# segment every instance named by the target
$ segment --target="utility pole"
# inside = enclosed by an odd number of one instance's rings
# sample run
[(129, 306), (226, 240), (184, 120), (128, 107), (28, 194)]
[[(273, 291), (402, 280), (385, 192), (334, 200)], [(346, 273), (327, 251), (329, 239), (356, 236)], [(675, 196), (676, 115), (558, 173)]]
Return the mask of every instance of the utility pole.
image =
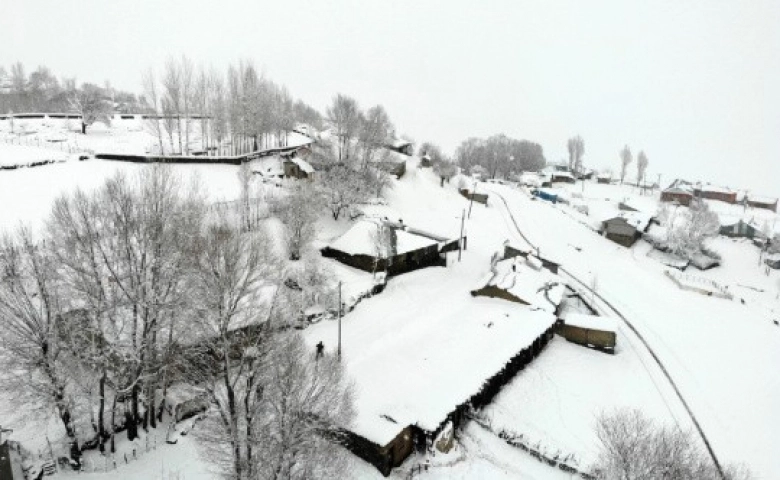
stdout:
[(474, 184), (474, 186), (470, 196), (470, 201), (469, 206), (468, 217), (470, 220), (470, 216), (473, 204), (474, 198), (475, 193), (476, 193), (477, 182), (475, 179)]
[(339, 284), (338, 307), (338, 340), (337, 355), (340, 362), (341, 359), (341, 328), (342, 306), (342, 283), (340, 280)]
[(460, 233), (459, 244), (458, 262), (459, 261), (460, 263), (462, 254), (464, 240), (463, 236), (465, 220), (465, 208), (463, 209), (461, 227)]
[(13, 431), (13, 429), (6, 429), (2, 428), (2, 425), (0, 425), (0, 445), (4, 444), (3, 443), (2, 437), (4, 433), (8, 433), (10, 435)]

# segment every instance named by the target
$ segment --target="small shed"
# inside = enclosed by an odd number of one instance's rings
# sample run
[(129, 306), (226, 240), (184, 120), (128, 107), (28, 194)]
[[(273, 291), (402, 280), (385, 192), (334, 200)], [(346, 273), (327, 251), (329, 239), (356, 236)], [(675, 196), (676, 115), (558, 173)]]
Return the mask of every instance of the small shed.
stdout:
[(315, 171), (313, 167), (306, 161), (297, 157), (292, 157), (284, 159), (283, 163), (283, 169), (285, 178), (290, 178), (312, 180), (314, 179)]
[(558, 195), (544, 190), (536, 189), (531, 192), (536, 197), (553, 203), (557, 203), (558, 199)]
[(613, 318), (572, 312), (567, 315), (563, 323), (559, 325), (557, 333), (569, 341), (581, 345), (612, 353), (613, 353), (616, 345), (616, 339), (617, 323)]
[(507, 240), (504, 243), (503, 259), (508, 259), (518, 257), (526, 258), (530, 256), (536, 258), (541, 262), (542, 266), (554, 274), (557, 274), (559, 269), (560, 264), (548, 258), (539, 255), (538, 252), (532, 253), (531, 248), (524, 248), (517, 245), (513, 244)]
[(413, 155), (414, 146), (412, 142), (408, 140), (402, 139), (394, 139), (386, 144), (385, 147), (388, 149), (404, 155), (409, 156)]
[(425, 152), (421, 158), (420, 161), (420, 166), (425, 168), (426, 167), (431, 167), (432, 165), (432, 160), (430, 156), (429, 156), (427, 152)]
[(652, 217), (640, 212), (632, 211), (624, 211), (618, 215), (602, 222), (601, 233), (607, 238), (617, 243), (626, 247), (631, 247), (641, 236), (648, 228)]
[(780, 269), (780, 254), (774, 253), (776, 254), (771, 254), (766, 257), (764, 261), (766, 265), (773, 269)]
[(488, 194), (478, 193), (473, 193), (468, 189), (459, 189), (459, 193), (463, 196), (469, 200), (473, 200), (473, 201), (484, 205), (488, 205)]
[(597, 176), (597, 183), (602, 184), (611, 184), (612, 180), (610, 175), (606, 174), (602, 174)]

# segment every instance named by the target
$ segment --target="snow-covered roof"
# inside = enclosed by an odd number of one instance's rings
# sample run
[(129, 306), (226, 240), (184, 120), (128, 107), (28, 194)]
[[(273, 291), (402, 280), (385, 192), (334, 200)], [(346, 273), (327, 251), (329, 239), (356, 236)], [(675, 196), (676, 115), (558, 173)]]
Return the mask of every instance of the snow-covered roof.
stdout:
[(292, 162), (298, 166), (300, 170), (308, 174), (311, 174), (315, 172), (314, 168), (306, 161), (298, 157), (294, 157), (289, 159)]
[(766, 204), (774, 204), (778, 201), (777, 197), (763, 196), (749, 194), (747, 197), (748, 202), (752, 202)]
[(581, 313), (573, 312), (568, 314), (564, 320), (565, 324), (588, 329), (612, 332), (617, 332), (617, 322), (614, 318), (601, 316), (592, 315)]
[[(440, 244), (437, 240), (430, 237), (411, 232), (404, 229), (395, 228), (384, 221), (373, 219), (365, 219), (359, 221), (351, 228), (329, 246), (331, 248), (352, 255), (358, 255), (379, 256), (379, 258), (387, 258), (392, 254), (398, 255)], [(389, 245), (378, 246), (378, 237), (385, 234), (383, 229), (394, 229), (395, 247)]]
[(602, 179), (610, 179), (612, 178), (612, 174), (608, 173), (602, 173), (597, 175), (597, 178)]
[(621, 211), (618, 215), (612, 216), (604, 220), (607, 221), (617, 218), (621, 218), (638, 230), (643, 231), (646, 229), (653, 216), (644, 212), (636, 211)]
[(533, 306), (553, 313), (562, 300), (565, 289), (565, 284), (561, 278), (545, 269), (538, 269), (521, 258), (515, 258), (499, 261), (494, 270), (487, 275), (480, 284), (480, 286), (494, 286), (509, 293)]
[(571, 172), (561, 171), (554, 171), (550, 173), (552, 177), (561, 177), (574, 178), (574, 177)]
[(401, 148), (412, 144), (412, 142), (404, 139), (394, 139), (389, 142), (389, 143), (392, 147), (397, 148)]
[(666, 193), (679, 194), (687, 195), (691, 195), (693, 194), (691, 190), (682, 186), (673, 186), (675, 187), (669, 187), (662, 192)]
[(718, 186), (710, 184), (698, 184), (694, 188), (703, 192), (716, 193), (731, 194), (736, 192), (727, 187)]

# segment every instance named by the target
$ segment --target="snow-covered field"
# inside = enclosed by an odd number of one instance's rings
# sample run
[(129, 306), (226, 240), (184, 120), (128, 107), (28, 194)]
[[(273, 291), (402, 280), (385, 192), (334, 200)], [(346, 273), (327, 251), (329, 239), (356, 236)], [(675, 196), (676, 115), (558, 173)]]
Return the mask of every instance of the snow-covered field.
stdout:
[[(419, 408), (441, 410), (436, 403), (460, 387), (458, 377), (433, 377), (411, 369), (426, 361), (426, 348), (430, 348), (430, 362), (445, 366), (449, 361), (469, 379), (487, 367), (472, 356), (472, 365), (458, 358), (459, 350), (475, 342), (488, 358), (492, 347), (507, 344), (505, 339), (478, 336), (493, 316), (509, 315), (506, 322), (525, 308), (499, 299), (473, 299), (468, 293), (489, 269), (490, 256), (507, 239), (521, 241), (514, 222), (533, 243), (603, 295), (629, 318), (659, 355), (698, 418), (721, 461), (746, 463), (760, 479), (780, 478), (780, 466), (775, 451), (780, 442), (780, 329), (772, 321), (778, 306), (778, 272), (767, 274), (758, 264), (758, 250), (747, 241), (718, 238), (712, 245), (723, 257), (723, 266), (696, 274), (729, 286), (739, 299), (731, 301), (679, 290), (663, 273), (666, 267), (646, 255), (650, 246), (640, 241), (630, 250), (606, 240), (587, 227), (588, 218), (565, 205), (553, 205), (508, 186), (482, 184), (479, 189), (490, 194), (489, 207), (475, 204), (466, 225), (468, 248), (461, 262), (450, 252), (447, 268), (431, 268), (391, 279), (384, 294), (364, 301), (342, 320), (344, 358), (358, 390), (358, 409), (371, 417), (393, 409), (401, 415)], [(662, 422), (690, 426), (689, 418), (651, 358), (625, 326), (619, 327), (615, 356), (574, 345), (557, 336), (539, 358), (523, 371), (485, 412), (495, 426), (523, 434), (546, 449), (578, 455), (583, 466), (593, 461), (599, 449), (593, 433), (597, 414), (617, 407), (636, 407)], [(57, 196), (76, 188), (93, 189), (118, 171), (131, 174), (146, 166), (92, 160), (63, 162), (38, 168), (0, 171), (0, 229), (7, 230), (24, 221), (39, 229)], [(420, 478), (569, 478), (512, 447), (473, 424), (465, 429), (457, 454), (420, 474)], [(406, 174), (387, 194), (389, 207), (402, 216), (405, 223), (450, 237), (457, 237), (468, 202), (455, 191), (456, 180), (442, 188), (431, 171), (417, 169), (412, 161)], [(185, 479), (214, 478), (198, 456), (192, 436), (174, 446), (166, 445), (109, 474), (61, 474), (57, 477), (160, 479), (179, 471)], [(240, 192), (236, 166), (181, 165), (172, 167), (184, 175), (197, 174), (212, 200), (234, 200)], [(587, 184), (582, 200), (594, 209), (616, 209), (616, 203), (632, 195), (650, 209), (656, 201), (621, 186)], [(311, 347), (321, 339), (330, 353), (336, 345), (336, 321), (324, 321), (304, 331)], [(345, 220), (331, 221), (324, 212), (318, 246), (332, 241), (351, 224)], [(359, 285), (357, 292), (371, 282), (365, 274), (335, 265), (334, 272), (347, 283)], [(355, 458), (353, 473), (356, 478), (381, 478), (376, 470)], [(505, 335), (521, 336), (516, 324), (497, 325)], [(460, 338), (448, 330), (449, 320), (463, 326)], [(567, 186), (571, 197), (581, 185)], [(0, 411), (2, 425), (9, 414)], [(428, 334), (430, 342), (419, 342)]]
[(43, 162), (51, 162), (49, 163), (62, 162), (68, 160), (69, 154), (60, 150), (30, 146), (14, 145), (6, 145), (0, 144), (0, 167), (26, 166)]

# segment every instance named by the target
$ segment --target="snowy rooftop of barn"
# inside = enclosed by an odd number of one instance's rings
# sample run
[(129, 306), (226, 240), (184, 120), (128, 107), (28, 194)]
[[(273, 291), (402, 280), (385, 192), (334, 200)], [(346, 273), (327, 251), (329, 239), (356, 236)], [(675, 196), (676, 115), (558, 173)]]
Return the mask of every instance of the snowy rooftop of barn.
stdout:
[[(388, 284), (388, 289), (400, 288), (408, 299), (398, 306), (398, 296), (381, 295), (352, 311), (343, 327), (344, 357), (350, 379), (355, 382), (357, 415), (349, 429), (380, 445), (386, 445), (407, 426), (413, 424), (429, 431), (435, 430), (455, 408), (480, 390), (484, 382), (499, 372), (511, 358), (528, 346), (557, 320), (550, 313), (498, 299), (470, 296), (468, 292), (432, 306), (428, 300), (430, 293), (413, 285), (428, 283), (433, 280), (431, 272), (420, 271), (402, 276), (403, 286), (398, 281)], [(304, 331), (311, 347), (324, 338), (327, 350), (332, 353), (336, 339), (335, 322), (322, 322)], [(446, 281), (445, 269), (437, 269), (436, 276), (441, 275), (440, 281)], [(419, 315), (409, 309), (408, 305), (416, 305)]]
[(779, 200), (775, 197), (766, 196), (752, 195), (748, 195), (747, 198), (749, 202), (754, 202), (764, 204), (774, 204)]
[(570, 313), (565, 317), (564, 322), (568, 325), (594, 330), (613, 332), (617, 332), (617, 323), (615, 319), (610, 317), (598, 316), (580, 313)]
[(565, 284), (560, 277), (542, 268), (541, 262), (535, 257), (529, 255), (528, 258), (517, 257), (500, 261), (496, 264), (495, 269), (486, 275), (479, 284), (478, 288), (485, 286), (494, 286), (505, 291), (537, 308), (553, 313), (562, 300), (565, 289)]
[(604, 218), (604, 221), (620, 218), (626, 221), (630, 225), (640, 231), (644, 231), (652, 219), (652, 215), (643, 212), (635, 211), (620, 211), (620, 213), (616, 215), (610, 216), (608, 218)]

